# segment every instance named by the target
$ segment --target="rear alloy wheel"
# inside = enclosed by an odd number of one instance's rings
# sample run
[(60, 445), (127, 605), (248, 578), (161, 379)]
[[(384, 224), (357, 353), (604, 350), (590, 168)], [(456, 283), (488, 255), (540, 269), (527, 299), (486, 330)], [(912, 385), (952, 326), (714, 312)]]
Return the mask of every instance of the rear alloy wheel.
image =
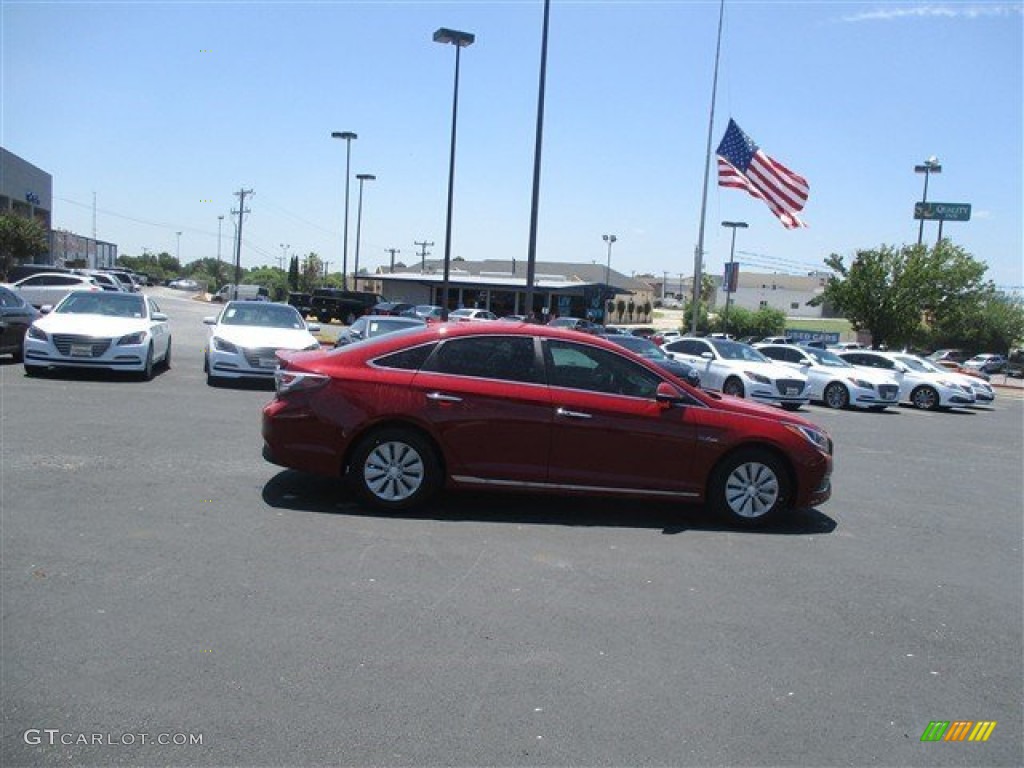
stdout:
[(911, 401), (915, 408), (928, 411), (938, 409), (940, 401), (939, 395), (935, 389), (929, 386), (921, 386), (914, 390), (911, 395)]
[(823, 395), (824, 403), (829, 407), (835, 409), (844, 409), (849, 405), (850, 399), (849, 393), (845, 386), (838, 382), (832, 382), (825, 389)]
[(744, 526), (758, 526), (775, 517), (786, 506), (789, 494), (789, 481), (784, 465), (774, 454), (760, 449), (748, 449), (733, 455), (716, 469), (710, 483), (708, 499), (713, 508), (731, 522)]
[(356, 493), (371, 506), (384, 511), (396, 511), (411, 508), (423, 502), (437, 491), (441, 484), (441, 470), (435, 450), (426, 439), (414, 431), (400, 428), (385, 428), (369, 434), (359, 443), (352, 456), (349, 474)]
[(744, 386), (741, 380), (732, 376), (731, 378), (727, 379), (723, 386), (723, 393), (729, 395), (737, 397), (744, 397)]

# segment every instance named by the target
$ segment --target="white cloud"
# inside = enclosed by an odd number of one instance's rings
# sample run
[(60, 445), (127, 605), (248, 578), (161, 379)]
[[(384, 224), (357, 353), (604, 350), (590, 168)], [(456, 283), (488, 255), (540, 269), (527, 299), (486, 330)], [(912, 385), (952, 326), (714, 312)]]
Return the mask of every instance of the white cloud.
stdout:
[(984, 4), (968, 5), (950, 4), (883, 7), (876, 10), (845, 16), (841, 19), (845, 22), (884, 21), (911, 18), (963, 18), (970, 19), (1018, 16), (1024, 14), (1024, 4), (1016, 3), (1012, 4)]

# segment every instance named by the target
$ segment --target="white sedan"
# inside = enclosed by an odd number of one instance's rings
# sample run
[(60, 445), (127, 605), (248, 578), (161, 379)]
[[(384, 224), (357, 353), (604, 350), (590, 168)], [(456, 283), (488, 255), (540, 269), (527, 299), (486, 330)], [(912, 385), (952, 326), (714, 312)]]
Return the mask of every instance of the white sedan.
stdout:
[(450, 311), (448, 317), (450, 321), (457, 321), (461, 322), (474, 321), (493, 321), (499, 318), (493, 313), (485, 309), (465, 308)]
[(35, 375), (49, 368), (83, 368), (118, 370), (136, 372), (146, 381), (152, 379), (155, 365), (170, 366), (172, 338), (167, 316), (161, 311), (153, 299), (139, 294), (104, 292), (97, 288), (96, 292), (75, 291), (67, 295), (55, 308), (33, 323), (24, 335), (23, 362), (27, 375)]
[(959, 375), (938, 369), (913, 356), (900, 353), (891, 353), (872, 350), (856, 350), (840, 353), (840, 357), (859, 368), (881, 370), (890, 374), (900, 382), (900, 399), (909, 402), (915, 407), (922, 410), (934, 410), (975, 404), (976, 400), (972, 387), (967, 383), (959, 382)]
[(321, 346), (312, 334), (321, 330), (319, 325), (306, 323), (297, 310), (290, 305), (263, 302), (233, 301), (227, 303), (219, 316), (204, 318), (203, 322), (211, 327), (210, 338), (204, 358), (204, 367), (209, 385), (216, 385), (220, 380), (245, 378), (272, 380), (278, 363), (275, 353), (279, 350), (315, 350)]
[(98, 292), (103, 290), (91, 276), (71, 273), (37, 273), (10, 284), (8, 286), (16, 290), (24, 299), (38, 309), (45, 305), (55, 306), (72, 291), (83, 290)]
[(892, 376), (880, 370), (858, 369), (831, 351), (815, 348), (778, 344), (755, 344), (755, 348), (763, 354), (783, 365), (794, 368), (807, 376), (811, 400), (822, 403), (831, 408), (840, 409), (852, 406), (858, 408), (880, 410), (897, 405), (899, 400), (899, 382)]
[(795, 410), (808, 403), (810, 398), (807, 376), (774, 362), (749, 345), (725, 339), (684, 337), (661, 346), (675, 358), (687, 363), (699, 372), (702, 389), (718, 390), (726, 394), (779, 405), (788, 410)]

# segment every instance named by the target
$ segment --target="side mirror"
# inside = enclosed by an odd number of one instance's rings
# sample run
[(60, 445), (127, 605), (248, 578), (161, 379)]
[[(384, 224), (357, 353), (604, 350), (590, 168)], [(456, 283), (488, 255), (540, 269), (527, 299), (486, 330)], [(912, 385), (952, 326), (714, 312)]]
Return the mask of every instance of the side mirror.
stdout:
[(895, 363), (895, 370), (899, 373), (906, 373), (910, 370), (907, 366), (901, 363)]
[(170, 318), (164, 313), (160, 312), (156, 312), (151, 315), (151, 319), (155, 321), (162, 322), (166, 322)]
[(315, 323), (307, 324), (307, 330), (311, 333), (319, 333), (321, 330), (321, 326)]
[(53, 309), (53, 305), (47, 304), (46, 305), (42, 305), (39, 309), (40, 314), (49, 314)]
[(701, 353), (700, 357), (709, 360), (714, 360), (714, 356), (710, 351), (706, 351)]
[(690, 369), (686, 374), (685, 379), (687, 383), (696, 388), (700, 388), (700, 375), (695, 369)]
[(672, 385), (667, 382), (660, 382), (657, 387), (655, 398), (657, 403), (664, 409), (668, 409), (675, 405), (679, 405), (685, 402), (684, 398), (680, 394)]
[(217, 321), (216, 317), (204, 317), (202, 322), (207, 325), (216, 325)]

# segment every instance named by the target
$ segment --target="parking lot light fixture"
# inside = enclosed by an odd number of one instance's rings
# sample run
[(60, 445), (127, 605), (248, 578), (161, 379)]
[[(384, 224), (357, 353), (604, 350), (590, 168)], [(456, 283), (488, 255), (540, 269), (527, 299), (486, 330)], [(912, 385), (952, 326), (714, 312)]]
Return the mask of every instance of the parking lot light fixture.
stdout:
[(723, 221), (722, 226), (732, 229), (730, 253), (729, 268), (727, 276), (726, 291), (726, 302), (723, 319), (723, 332), (728, 334), (728, 320), (731, 297), (735, 287), (732, 283), (734, 279), (733, 269), (735, 248), (736, 228), (747, 228), (748, 224), (744, 222)]
[[(924, 174), (925, 178), (922, 199), (922, 204), (927, 202), (928, 185), (929, 177), (932, 173), (941, 173), (942, 167), (937, 158), (933, 155), (921, 164), (915, 165), (915, 173)], [(924, 220), (922, 216), (919, 226), (918, 245), (922, 245)]]
[(358, 138), (356, 133), (348, 131), (331, 133), (332, 138), (341, 139), (346, 141), (346, 166), (343, 241), (342, 280), (342, 288), (347, 290), (347, 257), (348, 235), (349, 202), (350, 176), (350, 153), (352, 140)]
[(359, 262), (361, 234), (361, 222), (363, 191), (363, 185), (365, 181), (369, 181), (376, 180), (376, 176), (371, 174), (357, 174), (356, 178), (359, 182), (359, 194), (357, 206), (357, 222), (354, 269), (353, 280), (354, 289), (358, 291)]
[(446, 229), (441, 305), (442, 309), (441, 321), (448, 320), (448, 299), (451, 253), (452, 218), (456, 144), (460, 56), (461, 48), (470, 46), (475, 40), (475, 34), (440, 27), (433, 35), (434, 42), (454, 45), (456, 50), (452, 114), (447, 206)]

